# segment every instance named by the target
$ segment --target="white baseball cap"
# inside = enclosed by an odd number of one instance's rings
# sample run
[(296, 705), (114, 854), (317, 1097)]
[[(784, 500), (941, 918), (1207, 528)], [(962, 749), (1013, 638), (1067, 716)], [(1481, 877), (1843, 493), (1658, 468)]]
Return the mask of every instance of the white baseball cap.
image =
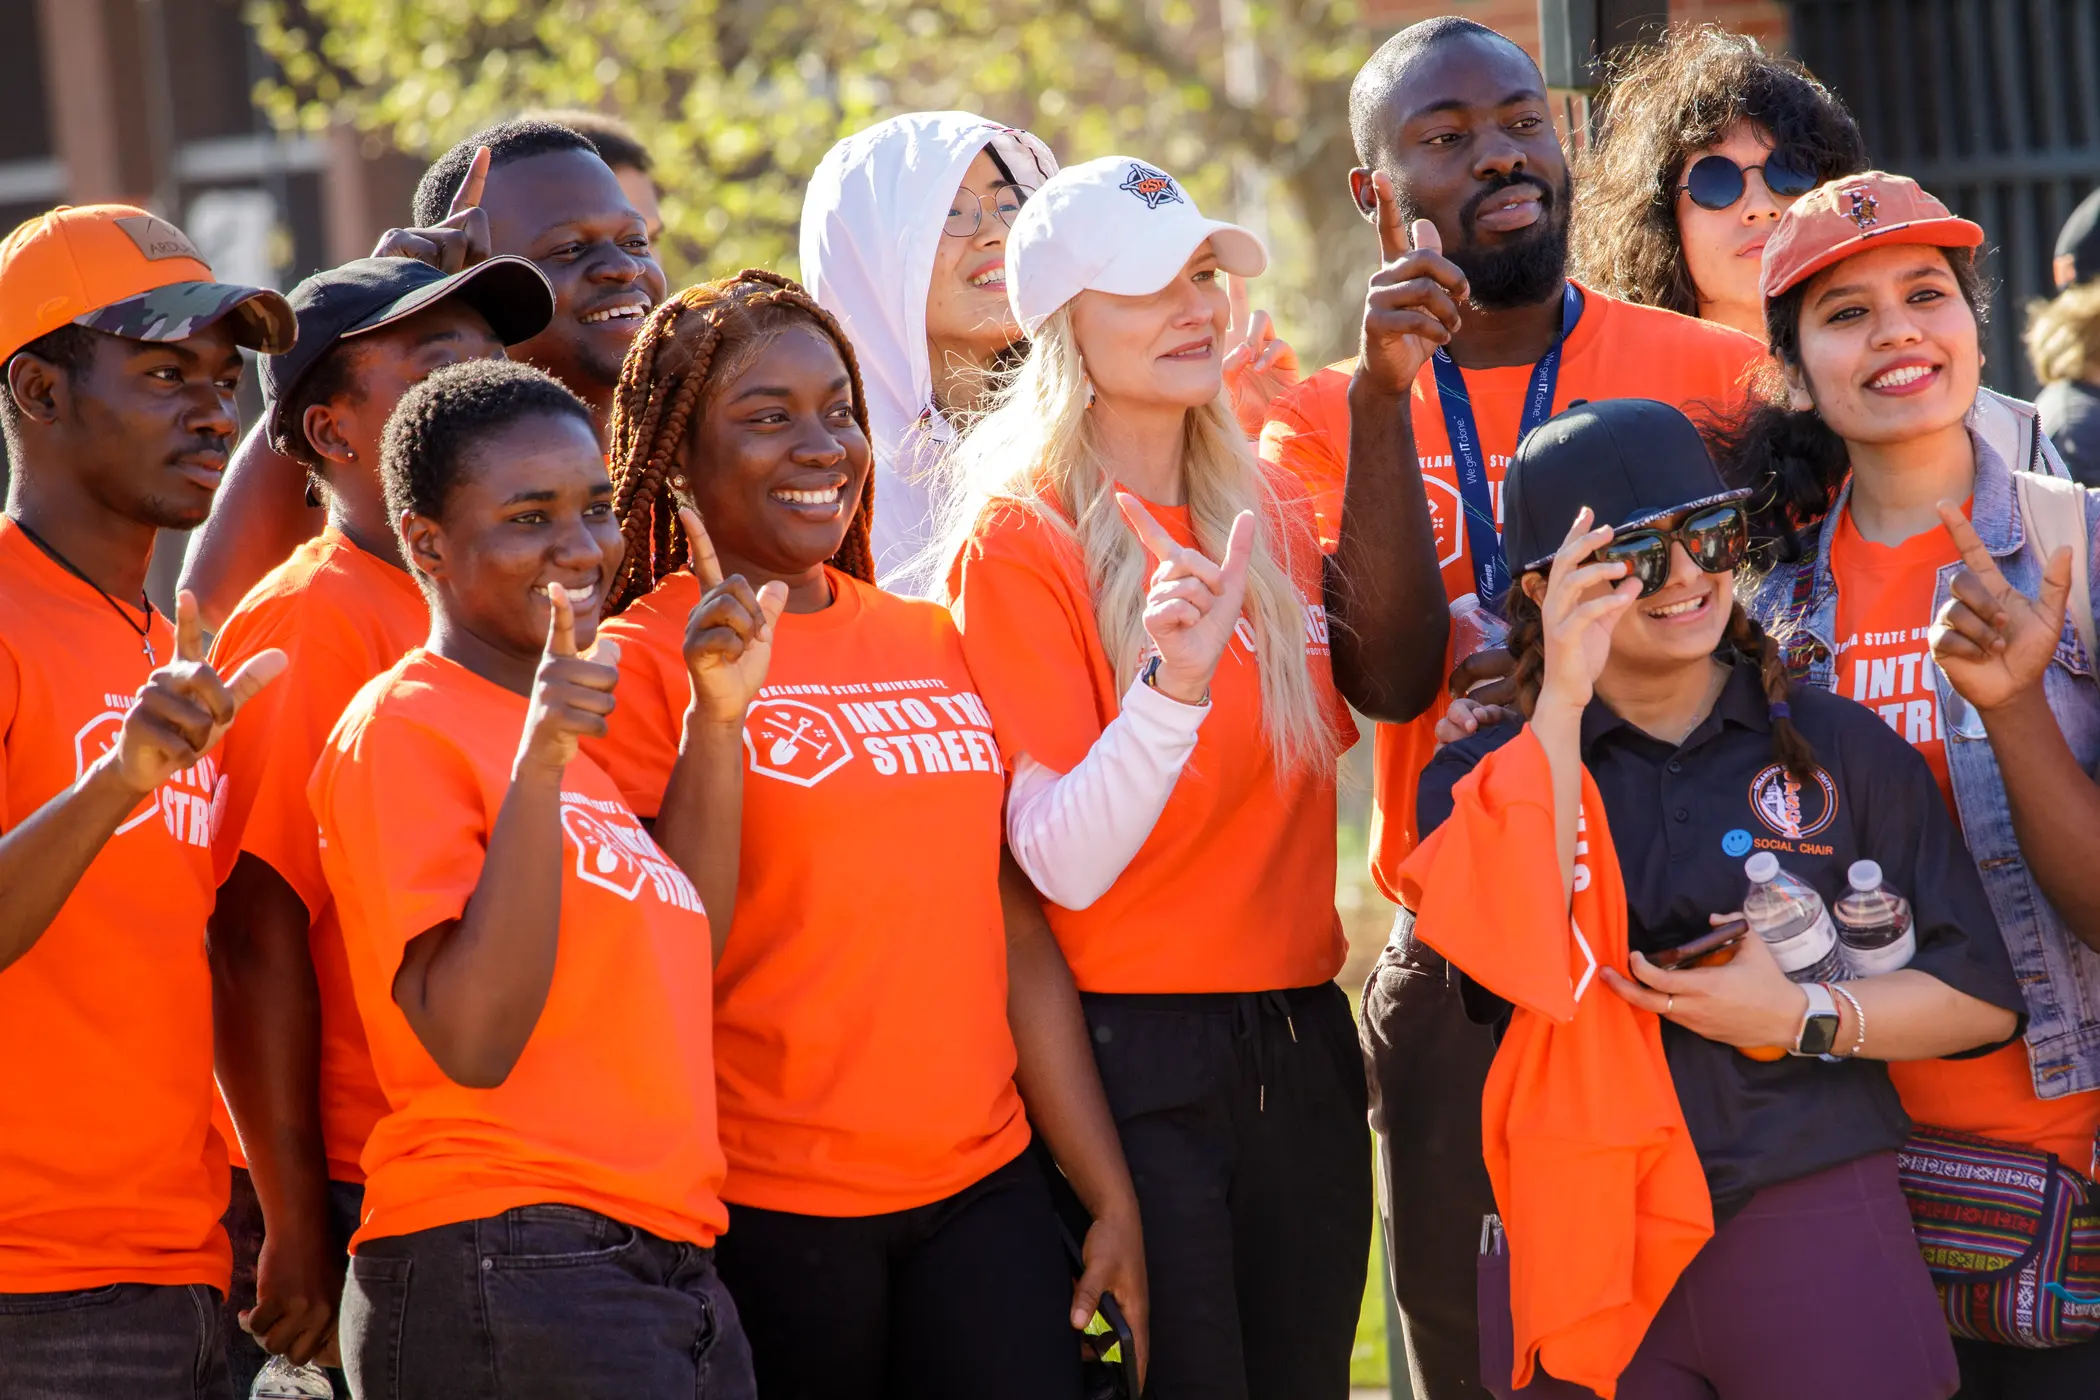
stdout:
[(1250, 278), (1264, 272), (1269, 258), (1261, 239), (1238, 225), (1204, 218), (1178, 181), (1153, 165), (1129, 156), (1109, 156), (1062, 168), (1027, 199), (1013, 225), (1006, 247), (1008, 297), (1023, 332), (1032, 337), (1049, 317), (1084, 289), (1133, 296), (1150, 295), (1166, 286), (1207, 239), (1222, 270)]

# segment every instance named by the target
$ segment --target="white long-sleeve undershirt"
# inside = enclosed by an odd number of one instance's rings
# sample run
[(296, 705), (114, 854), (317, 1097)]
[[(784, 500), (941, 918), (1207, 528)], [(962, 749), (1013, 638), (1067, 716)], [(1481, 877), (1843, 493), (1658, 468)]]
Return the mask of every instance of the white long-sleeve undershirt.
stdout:
[(1076, 767), (1062, 774), (1023, 753), (1017, 760), (1006, 811), (1008, 842), (1017, 861), (1046, 899), (1069, 910), (1085, 909), (1111, 888), (1152, 832), (1197, 742), (1197, 733), (1211, 706), (1183, 704), (1138, 681), (1123, 695), (1120, 713), (1106, 726)]

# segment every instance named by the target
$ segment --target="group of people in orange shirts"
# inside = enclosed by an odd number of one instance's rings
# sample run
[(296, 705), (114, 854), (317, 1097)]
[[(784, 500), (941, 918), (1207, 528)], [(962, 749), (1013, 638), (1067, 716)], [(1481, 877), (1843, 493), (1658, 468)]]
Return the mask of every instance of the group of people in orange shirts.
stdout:
[[(246, 1395), (270, 1355), (366, 1397), (1343, 1396), (1377, 1201), (1418, 1395), (1653, 1396), (2087, 1396), (2100, 1375), (2100, 1232), (2086, 1221), (2100, 1111), (2100, 876), (2077, 833), (2100, 806), (2091, 559), (2100, 501), (2070, 485), (2031, 408), (1980, 388), (1981, 229), (1868, 157), (1844, 108), (1801, 68), (1716, 29), (1677, 29), (1626, 68), (1581, 168), (1571, 171), (1537, 66), (1499, 33), (1450, 18), (1404, 29), (1357, 76), (1349, 193), (1380, 241), (1356, 359), (1308, 375), (1240, 291), (1269, 253), (1141, 157), (1060, 164), (1035, 136), (959, 112), (899, 116), (840, 142), (817, 169), (803, 218), (802, 282), (750, 270), (671, 293), (652, 253), (646, 158), (616, 138), (537, 118), (491, 127), (431, 165), (408, 226), (288, 294), (218, 283), (178, 228), (123, 205), (53, 210), (0, 244), (1, 407), (14, 475), (0, 538), (0, 1048), (0, 1400)], [(1676, 952), (1737, 915), (1753, 850), (1834, 901), (1865, 859), (1916, 911), (1907, 965), (1845, 980), (1795, 982), (1754, 934), (1700, 965)], [(1362, 716), (1374, 724), (1374, 873), (1402, 916), (1354, 1014), (1333, 900), (1337, 769)], [(2048, 1189), (1985, 1202), (1990, 1229), (1938, 1236), (1928, 1165)], [(201, 527), (172, 623), (143, 596), (155, 531)], [(236, 447), (241, 350), (261, 356), (266, 420)]]

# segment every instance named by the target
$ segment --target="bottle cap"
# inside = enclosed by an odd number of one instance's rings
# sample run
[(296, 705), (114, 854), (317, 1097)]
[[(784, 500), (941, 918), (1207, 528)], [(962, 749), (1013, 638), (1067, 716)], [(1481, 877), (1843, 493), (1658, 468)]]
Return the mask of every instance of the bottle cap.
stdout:
[(1753, 883), (1762, 884), (1768, 883), (1779, 875), (1779, 866), (1776, 855), (1769, 851), (1760, 851), (1749, 858), (1745, 865), (1745, 873)]
[(1477, 592), (1469, 592), (1454, 600), (1449, 605), (1449, 614), (1455, 618), (1464, 616), (1482, 609), (1482, 604)]
[(1851, 890), (1862, 893), (1870, 893), (1880, 888), (1883, 882), (1883, 872), (1878, 862), (1868, 859), (1853, 862), (1848, 871), (1848, 880)]

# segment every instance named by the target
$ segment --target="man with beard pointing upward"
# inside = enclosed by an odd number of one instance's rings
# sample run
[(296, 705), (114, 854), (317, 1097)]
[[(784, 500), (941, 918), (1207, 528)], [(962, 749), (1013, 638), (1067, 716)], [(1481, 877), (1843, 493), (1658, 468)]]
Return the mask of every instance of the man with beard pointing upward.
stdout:
[[(1275, 404), (1263, 433), (1262, 455), (1297, 472), (1314, 495), (1332, 562), (1328, 592), (1337, 686), (1376, 725), (1372, 870), (1387, 895), (1416, 837), (1413, 799), (1450, 686), (1459, 693), (1507, 665), (1500, 651), (1454, 670), (1449, 603), (1473, 593), (1495, 608), (1510, 582), (1500, 543), (1502, 476), (1523, 432), (1575, 401), (1643, 396), (1686, 408), (1728, 406), (1764, 349), (1737, 331), (1610, 298), (1565, 279), (1571, 183), (1541, 73), (1526, 53), (1496, 31), (1447, 16), (1417, 24), (1392, 37), (1361, 70), (1351, 91), (1351, 125), (1360, 164), (1349, 176), (1356, 207), (1379, 228), (1383, 265), (1370, 281), (1359, 358), (1321, 370)], [(1430, 1400), (1487, 1394), (1480, 1385), (1473, 1282), (1483, 1215), (1495, 1210), (1482, 1159), (1479, 1100), (1494, 1046), (1486, 1028), (1469, 1023), (1441, 958), (1413, 941), (1403, 917), (1366, 990), (1361, 1019), (1388, 1202), (1387, 1245), (1418, 1395)]]

